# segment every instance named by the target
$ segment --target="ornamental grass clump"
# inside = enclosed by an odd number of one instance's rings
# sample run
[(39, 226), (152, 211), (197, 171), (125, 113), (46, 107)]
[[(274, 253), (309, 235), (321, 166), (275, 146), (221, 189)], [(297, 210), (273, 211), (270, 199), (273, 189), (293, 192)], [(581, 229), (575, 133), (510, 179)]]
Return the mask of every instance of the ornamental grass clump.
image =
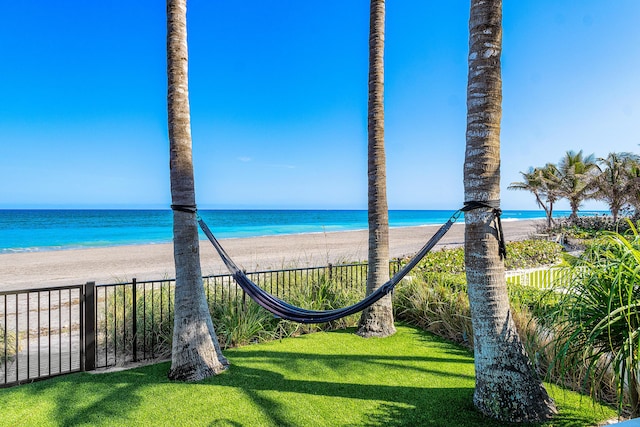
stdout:
[(234, 347), (272, 340), (275, 336), (275, 332), (278, 321), (273, 315), (249, 299), (245, 301), (231, 300), (225, 303), (219, 303), (215, 304), (210, 307), (212, 318), (219, 341), (222, 348)]
[[(173, 293), (168, 281), (154, 284), (120, 285), (105, 287), (97, 293), (98, 305), (103, 308), (103, 315), (98, 318), (96, 331), (99, 339), (104, 342), (106, 352), (117, 357), (128, 357), (133, 353), (134, 341), (139, 349), (144, 349), (143, 358), (151, 354), (153, 359), (170, 357), (173, 326)], [(136, 286), (135, 301), (133, 286)]]
[(21, 350), (19, 342), (15, 333), (11, 331), (7, 331), (1, 324), (0, 326), (0, 372), (3, 372), (6, 368), (6, 366), (13, 362), (16, 356), (19, 352)]
[(471, 323), (469, 301), (464, 286), (452, 286), (450, 282), (444, 281), (438, 283), (437, 276), (432, 276), (430, 283), (420, 279), (404, 281), (397, 286), (394, 296), (394, 303), (395, 317), (399, 320), (407, 322), (453, 342), (459, 343), (471, 348), (473, 344), (473, 336)]
[[(293, 288), (287, 298), (288, 303), (305, 309), (322, 311), (338, 309), (355, 304), (364, 297), (365, 291), (364, 286), (358, 287), (346, 286), (334, 279), (330, 279), (326, 274), (319, 277), (312, 279), (303, 284)], [(304, 324), (288, 321), (282, 321), (279, 327), (282, 332), (281, 336), (293, 336), (308, 333), (348, 328), (358, 326), (359, 312), (331, 322), (314, 324)]]
[(635, 227), (631, 225), (631, 233), (627, 235), (610, 232), (605, 233), (578, 258), (570, 260), (568, 268), (572, 278), (567, 289), (560, 293), (558, 303), (546, 323), (554, 325), (553, 349), (555, 369), (563, 372), (582, 372), (581, 388), (597, 398), (602, 398), (610, 384), (616, 393), (619, 412), (629, 412), (632, 418), (640, 416), (640, 384), (638, 376), (640, 368), (640, 237)]

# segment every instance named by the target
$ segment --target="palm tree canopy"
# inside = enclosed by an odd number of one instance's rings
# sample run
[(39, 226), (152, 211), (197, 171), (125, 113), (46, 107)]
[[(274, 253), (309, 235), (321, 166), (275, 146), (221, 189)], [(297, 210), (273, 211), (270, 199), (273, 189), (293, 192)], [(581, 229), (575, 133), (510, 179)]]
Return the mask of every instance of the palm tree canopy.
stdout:
[(558, 195), (569, 200), (572, 211), (572, 217), (576, 217), (579, 206), (586, 199), (592, 198), (594, 181), (600, 170), (596, 162), (595, 156), (591, 154), (585, 157), (581, 149), (580, 152), (568, 151), (560, 161), (557, 167), (559, 179)]
[(638, 166), (639, 156), (631, 153), (625, 152), (618, 153), (612, 152), (605, 158), (599, 158), (598, 161), (601, 171), (596, 180), (595, 191), (593, 196), (595, 199), (604, 201), (608, 204), (615, 221), (617, 220), (618, 213), (625, 205), (630, 204), (634, 193), (634, 189), (637, 185), (634, 169)]

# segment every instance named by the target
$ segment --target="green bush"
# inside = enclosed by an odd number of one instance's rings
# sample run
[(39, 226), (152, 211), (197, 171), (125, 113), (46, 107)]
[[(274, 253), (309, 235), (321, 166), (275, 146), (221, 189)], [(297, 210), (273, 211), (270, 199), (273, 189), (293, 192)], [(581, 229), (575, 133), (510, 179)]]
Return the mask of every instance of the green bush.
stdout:
[(444, 284), (427, 283), (420, 279), (404, 281), (396, 287), (393, 303), (396, 319), (419, 327), (451, 341), (472, 347), (472, 331), (470, 315), (469, 301), (466, 292)]
[(278, 320), (270, 313), (249, 299), (248, 301), (242, 302), (232, 300), (224, 304), (214, 304), (210, 309), (217, 336), (222, 348), (235, 347), (274, 339)]
[[(352, 287), (340, 283), (323, 275), (306, 283), (296, 286), (291, 290), (287, 300), (292, 305), (311, 310), (330, 310), (342, 308), (356, 303), (365, 296), (365, 285)], [(280, 328), (286, 336), (329, 330), (341, 329), (356, 326), (361, 314), (357, 313), (328, 323), (312, 324), (301, 324), (294, 322), (284, 321)]]
[[(556, 264), (562, 261), (563, 246), (554, 242), (542, 240), (525, 240), (521, 241), (508, 242), (506, 246), (507, 252), (507, 257), (505, 261), (505, 267), (507, 270), (531, 268), (540, 266)], [(429, 252), (414, 270), (413, 275), (425, 275), (433, 273), (448, 274), (454, 275), (465, 272), (464, 249), (462, 246), (457, 248), (447, 249)]]
[(445, 249), (437, 251), (433, 251), (427, 254), (414, 270), (417, 273), (444, 273), (451, 274), (462, 273), (465, 271), (464, 256), (464, 250), (461, 246), (457, 248), (449, 249)]
[(508, 289), (509, 299), (512, 307), (527, 311), (537, 318), (542, 318), (554, 308), (558, 301), (558, 297), (557, 293), (536, 288), (536, 287), (513, 283), (507, 285)]
[[(166, 281), (160, 287), (146, 288), (141, 285), (137, 285), (135, 303), (132, 286), (118, 286), (111, 288), (104, 288), (104, 293), (98, 295), (98, 298), (104, 300), (98, 304), (103, 304), (106, 308), (103, 319), (98, 322), (97, 332), (106, 335), (107, 352), (116, 351), (118, 355), (125, 354), (132, 354), (134, 339), (136, 339), (138, 348), (145, 348), (147, 352), (159, 358), (170, 356), (173, 328), (172, 290)], [(137, 332), (135, 337), (133, 333), (134, 312), (133, 307), (134, 303), (136, 312), (135, 323)]]
[(558, 264), (562, 259), (562, 253), (563, 249), (561, 245), (554, 242), (543, 240), (526, 240), (506, 243), (507, 255), (505, 262), (505, 268), (508, 270), (532, 268), (547, 265)]
[(610, 383), (604, 379), (613, 376), (614, 388), (618, 397), (618, 410), (629, 409), (633, 417), (640, 417), (640, 380), (638, 376), (640, 369), (640, 288), (639, 284), (640, 270), (640, 237), (634, 227), (630, 236), (609, 232), (591, 246), (579, 257), (573, 259), (569, 267), (572, 279), (567, 289), (561, 293), (555, 310), (549, 315), (548, 324), (554, 325), (555, 337), (554, 341), (555, 363), (564, 370), (581, 370), (585, 373), (582, 388), (596, 397), (601, 393), (600, 385)]

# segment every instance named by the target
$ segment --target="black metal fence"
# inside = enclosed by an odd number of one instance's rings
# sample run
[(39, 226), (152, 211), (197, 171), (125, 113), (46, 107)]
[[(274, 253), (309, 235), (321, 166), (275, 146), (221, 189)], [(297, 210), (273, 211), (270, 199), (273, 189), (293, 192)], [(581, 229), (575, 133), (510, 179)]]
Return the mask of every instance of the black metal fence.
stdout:
[[(115, 284), (95, 284), (90, 282), (83, 285), (18, 291), (0, 292), (0, 388), (68, 373), (124, 365), (134, 362), (168, 357), (173, 326), (174, 280), (140, 281), (134, 279), (130, 282)], [(285, 299), (299, 288), (327, 279), (333, 286), (344, 289), (359, 289), (364, 294), (368, 265), (360, 263), (246, 273), (250, 279), (275, 296)], [(232, 304), (236, 307), (244, 307), (247, 297), (229, 274), (204, 276), (204, 285), (209, 307), (224, 304)], [(398, 271), (401, 262), (394, 260), (390, 265), (392, 274)]]
[(22, 291), (0, 292), (0, 386), (17, 384), (40, 378), (84, 370), (82, 352), (84, 341), (84, 326), (82, 314), (84, 310), (84, 285)]

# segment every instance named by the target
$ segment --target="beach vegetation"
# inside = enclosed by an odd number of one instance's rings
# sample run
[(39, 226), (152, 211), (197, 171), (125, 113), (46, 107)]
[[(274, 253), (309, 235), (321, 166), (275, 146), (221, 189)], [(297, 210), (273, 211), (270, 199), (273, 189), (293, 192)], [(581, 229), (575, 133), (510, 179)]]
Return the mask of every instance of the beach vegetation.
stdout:
[[(506, 270), (533, 268), (548, 265), (558, 264), (562, 261), (563, 253), (563, 247), (558, 243), (551, 241), (535, 239), (529, 239), (521, 241), (506, 242), (506, 249), (507, 255), (504, 261)], [(465, 272), (464, 255), (464, 248), (459, 247), (430, 251), (414, 269), (413, 274), (441, 273), (454, 274), (460, 274)]]
[(619, 411), (628, 410), (632, 418), (640, 416), (640, 240), (636, 227), (632, 226), (630, 234), (625, 235), (613, 232), (605, 232), (601, 238), (589, 246), (580, 257), (570, 259), (568, 269), (572, 278), (569, 287), (559, 294), (558, 302), (550, 312), (547, 323), (554, 326), (553, 350), (555, 355), (552, 361), (562, 372), (572, 371), (581, 373), (580, 389), (596, 397), (601, 397), (603, 393), (614, 390)]
[(528, 240), (509, 242), (506, 245), (506, 251), (505, 268), (508, 270), (523, 269), (554, 265), (562, 262), (563, 256), (563, 246), (557, 242), (538, 239), (526, 239)]
[(252, 300), (242, 301), (233, 299), (225, 303), (212, 304), (210, 308), (218, 337), (221, 345), (223, 349), (257, 343), (272, 340), (276, 338), (275, 332), (278, 321), (270, 313), (263, 309)]
[[(104, 307), (104, 316), (97, 319), (96, 332), (99, 340), (103, 340), (105, 345), (99, 348), (105, 353), (97, 356), (115, 360), (132, 359), (134, 345), (140, 349), (144, 349), (145, 354), (137, 355), (145, 358), (148, 352), (154, 358), (162, 359), (170, 356), (173, 330), (173, 287), (168, 282), (159, 282), (154, 285), (139, 284), (119, 285), (105, 287), (97, 294), (98, 304)], [(132, 287), (136, 286), (135, 295)]]
[(594, 216), (582, 216), (571, 220), (567, 218), (557, 219), (554, 229), (549, 230), (553, 233), (560, 233), (567, 237), (579, 240), (584, 240), (583, 244), (589, 243), (589, 241), (600, 236), (605, 232), (611, 232), (626, 233), (630, 231), (634, 222), (627, 218), (623, 221), (614, 222), (611, 215), (596, 215)]
[[(472, 352), (414, 327), (398, 324), (396, 334), (385, 339), (362, 339), (354, 334), (355, 330), (320, 333), (225, 350), (231, 364), (227, 372), (195, 383), (186, 384), (166, 379), (169, 362), (100, 374), (79, 373), (1, 390), (2, 425), (38, 426), (77, 425), (107, 426), (120, 425), (180, 425), (201, 426), (224, 425), (279, 426), (391, 426), (442, 425), (499, 427), (505, 423), (484, 417), (470, 405), (474, 387), (474, 365)], [(559, 415), (550, 422), (532, 425), (562, 427), (600, 425), (615, 416), (615, 411), (572, 392), (548, 385), (549, 390), (558, 405)]]

